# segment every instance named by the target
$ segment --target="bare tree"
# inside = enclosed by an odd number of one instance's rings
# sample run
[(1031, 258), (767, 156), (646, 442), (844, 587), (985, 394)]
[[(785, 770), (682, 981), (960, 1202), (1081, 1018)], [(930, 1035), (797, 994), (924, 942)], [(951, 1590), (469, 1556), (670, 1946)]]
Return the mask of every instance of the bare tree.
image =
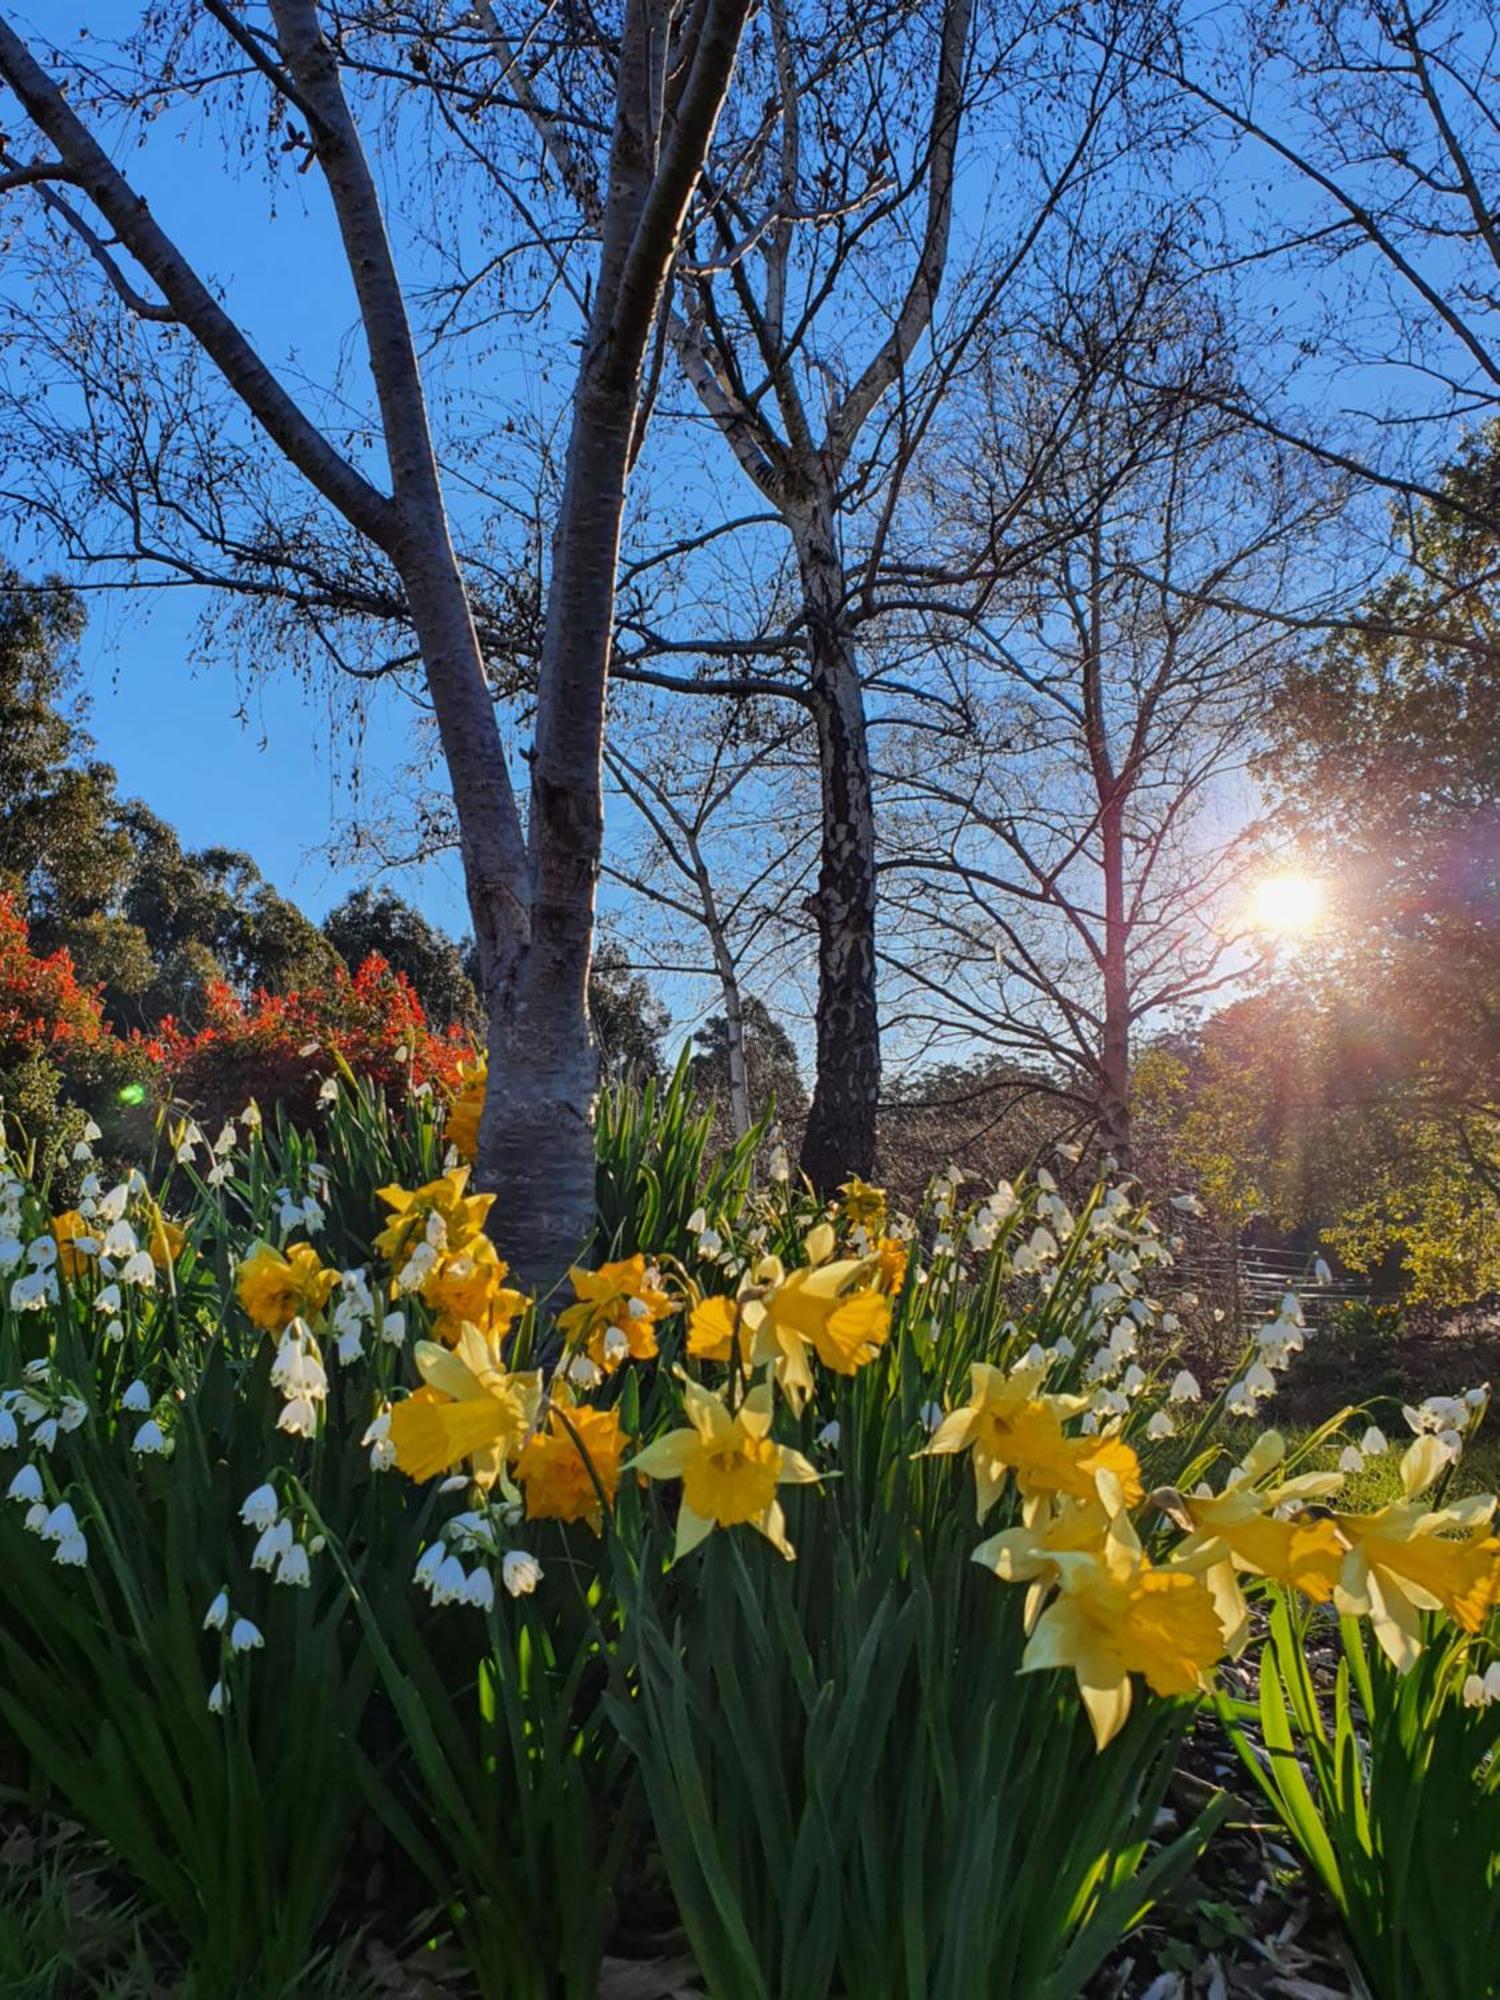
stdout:
[(749, 1131), (753, 1116), (745, 1034), (747, 982), (785, 990), (787, 953), (805, 942), (808, 925), (800, 906), (816, 856), (815, 819), (798, 820), (790, 792), (807, 764), (797, 739), (807, 730), (806, 717), (795, 707), (791, 719), (772, 720), (761, 703), (720, 704), (708, 728), (687, 741), (675, 733), (652, 751), (650, 724), (639, 723), (626, 739), (605, 751), (613, 790), (630, 806), (639, 837), (614, 840), (605, 873), (639, 898), (636, 957), (651, 972), (710, 976), (723, 1014), (732, 1128), (738, 1137)]
[[(1242, 0), (1225, 8), (1163, 7), (1141, 63), (1194, 115), (1212, 181), (1192, 191), (1206, 220), (1202, 259), (1254, 286), (1276, 390), (1254, 396), (1226, 392), (1224, 408), (1359, 480), (1383, 505), (1369, 514), (1372, 539), (1395, 530), (1410, 557), (1412, 506), (1441, 499), (1440, 469), (1456, 447), (1459, 435), (1500, 410), (1500, 44), (1487, 11), (1464, 0), (1310, 0), (1291, 8), (1269, 0)], [(1322, 623), (1355, 623), (1346, 613)]]
[[(770, 0), (746, 51), (743, 85), (707, 176), (712, 192), (676, 272), (665, 343), (694, 400), (683, 421), (713, 426), (765, 511), (711, 532), (781, 530), (791, 572), (774, 589), (781, 618), (719, 633), (651, 616), (648, 596), (623, 601), (618, 675), (691, 692), (767, 692), (800, 700), (811, 720), (820, 776), (820, 857), (813, 909), (818, 930), (817, 1079), (803, 1147), (803, 1167), (821, 1187), (871, 1167), (881, 1075), (876, 984), (876, 836), (869, 740), (872, 712), (891, 696), (889, 667), (871, 658), (864, 629), (881, 618), (877, 590), (908, 464), (976, 330), (986, 325), (1064, 196), (1085, 173), (1125, 69), (1117, 48), (1130, 10), (1123, 5), (1106, 53), (1080, 66), (1064, 20), (1034, 0), (900, 0), (812, 7)], [(600, 205), (587, 134), (536, 87), (511, 42), (492, 31), (492, 43), (586, 223)], [(980, 248), (966, 247), (958, 280), (950, 269), (961, 138), (982, 122), (1007, 171), (984, 195)], [(681, 670), (690, 655), (716, 663), (711, 677)], [(1045, 96), (1047, 120), (1030, 115)]]
[[(592, 1111), (597, 1069), (585, 998), (602, 833), (601, 758), (618, 549), (626, 486), (649, 407), (647, 363), (670, 270), (729, 85), (751, 0), (627, 0), (617, 46), (609, 50), (609, 149), (597, 212), (599, 244), (574, 387), (541, 634), (529, 809), (524, 828), (501, 744), (467, 582), (455, 551), (412, 324), (365, 139), (351, 105), (337, 14), (313, 0), (269, 0), (265, 10), (203, 0), (187, 24), (165, 15), (137, 44), (137, 71), (115, 101), (135, 110), (167, 98), (209, 99), (228, 53), (235, 77), (263, 86), (307, 162), (316, 162), (337, 220), (377, 407), (362, 418), (381, 440), (388, 490), (270, 366), (115, 162), (85, 108), (102, 100), (97, 76), (73, 62), (60, 83), (10, 22), (0, 18), (0, 72), (42, 149), (23, 159), (12, 144), (0, 156), (0, 190), (34, 203), (34, 224), (85, 253), (109, 299), (144, 334), (191, 341), (208, 358), (280, 460), (295, 469), (362, 548), (412, 634), (451, 781), (469, 901), (489, 1008), (492, 1085), (480, 1146), (480, 1178), (500, 1192), (499, 1223), (517, 1266), (541, 1281), (559, 1271), (589, 1231), (593, 1202)], [(210, 61), (195, 72), (185, 67), (200, 20), (218, 30)], [(296, 536), (284, 532), (285, 566), (297, 574)]]
[[(968, 1039), (1015, 1051), (1046, 1067), (1122, 1164), (1130, 1160), (1130, 1061), (1135, 1026), (1203, 999), (1245, 970), (1245, 924), (1231, 894), (1257, 834), (1239, 779), (1257, 739), (1257, 698), (1288, 643), (1279, 629), (1219, 607), (1242, 588), (1289, 605), (1303, 586), (1297, 570), (1333, 499), (1291, 476), (1286, 455), (1215, 406), (1232, 382), (1234, 338), (1221, 317), (1184, 279), (1167, 240), (1080, 251), (1041, 308), (1031, 342), (1010, 344), (985, 374), (969, 448), (946, 441), (980, 470), (957, 504), (983, 534), (1001, 492), (1024, 493), (1016, 519), (1032, 553), (1022, 573), (1001, 574), (983, 615), (943, 634), (943, 649), (962, 662), (977, 723), (972, 745), (946, 744), (940, 761), (913, 752), (884, 766), (889, 839), (887, 896), (903, 916), (892, 971), (909, 1007)], [(1140, 362), (1148, 354), (1157, 386), (1140, 387)]]

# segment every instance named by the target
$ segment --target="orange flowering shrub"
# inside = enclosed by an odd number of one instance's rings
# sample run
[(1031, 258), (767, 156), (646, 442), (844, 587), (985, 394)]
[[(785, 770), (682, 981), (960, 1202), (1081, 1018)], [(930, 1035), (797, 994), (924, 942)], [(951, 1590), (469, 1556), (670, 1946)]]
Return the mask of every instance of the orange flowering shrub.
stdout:
[(71, 956), (64, 948), (42, 957), (31, 950), (27, 923), (9, 896), (0, 895), (0, 1051), (5, 1059), (26, 1049), (39, 1049), (55, 1057), (70, 1051), (94, 1048), (113, 1039), (96, 992), (78, 982)]
[[(143, 1052), (116, 1036), (105, 1019), (97, 990), (80, 982), (66, 948), (42, 956), (33, 951), (26, 920), (11, 897), (0, 894), (0, 1105), (25, 1131), (45, 1145), (61, 1134), (63, 1125), (80, 1126), (87, 1111), (102, 1115), (124, 1085), (145, 1073)], [(66, 1116), (58, 1111), (60, 1096), (71, 1101)]]
[(146, 1045), (160, 1072), (163, 1090), (209, 1120), (235, 1114), (252, 1098), (266, 1108), (280, 1104), (293, 1118), (310, 1116), (325, 1082), (339, 1073), (340, 1063), (382, 1088), (394, 1105), (426, 1083), (450, 1092), (474, 1050), (460, 1029), (434, 1034), (411, 983), (379, 956), (370, 956), (353, 975), (341, 968), (326, 986), (276, 995), (259, 992), (248, 1003), (223, 984), (209, 986), (204, 1027), (190, 1034), (168, 1018)]

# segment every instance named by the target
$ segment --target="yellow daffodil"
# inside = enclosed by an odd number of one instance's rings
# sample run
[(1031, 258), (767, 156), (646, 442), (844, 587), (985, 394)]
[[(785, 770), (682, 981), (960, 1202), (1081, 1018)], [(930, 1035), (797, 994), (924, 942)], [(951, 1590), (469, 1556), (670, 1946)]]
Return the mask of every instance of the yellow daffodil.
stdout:
[(887, 1207), (887, 1195), (884, 1189), (870, 1185), (856, 1176), (840, 1186), (839, 1213), (848, 1223), (874, 1233), (883, 1223)]
[(147, 1247), (153, 1263), (159, 1271), (165, 1271), (174, 1266), (187, 1242), (186, 1232), (181, 1226), (165, 1217), (153, 1202), (151, 1208), (151, 1224)]
[(728, 1364), (737, 1338), (740, 1362), (748, 1367), (752, 1341), (751, 1329), (745, 1322), (738, 1301), (715, 1295), (702, 1300), (693, 1307), (688, 1320), (687, 1351), (693, 1358)]
[(284, 1252), (262, 1242), (237, 1266), (236, 1291), (244, 1310), (255, 1325), (271, 1333), (281, 1333), (294, 1318), (312, 1319), (323, 1311), (340, 1273), (323, 1266), (314, 1248), (305, 1242), (289, 1244)]
[(1185, 1695), (1208, 1686), (1210, 1672), (1223, 1651), (1223, 1633), (1210, 1593), (1198, 1578), (1181, 1570), (1155, 1568), (1146, 1561), (1127, 1518), (1115, 1516), (1099, 1552), (1056, 1549), (1048, 1553), (1058, 1577), (1059, 1592), (1039, 1617), (1023, 1654), (1021, 1672), (1063, 1668), (1073, 1671), (1100, 1750), (1105, 1747), (1124, 1725), (1132, 1704), (1132, 1673), (1140, 1673), (1159, 1696)]
[(898, 1237), (882, 1236), (876, 1242), (873, 1254), (876, 1266), (875, 1281), (879, 1289), (894, 1299), (901, 1291), (908, 1266), (909, 1254), (906, 1244)]
[(470, 1168), (464, 1165), (412, 1191), (393, 1185), (377, 1190), (378, 1198), (391, 1212), (391, 1218), (375, 1241), (374, 1250), (392, 1266), (403, 1265), (417, 1246), (425, 1241), (436, 1251), (456, 1252), (469, 1248), (483, 1233), (484, 1223), (495, 1198), (491, 1195), (466, 1195)]
[(891, 1315), (890, 1298), (873, 1286), (877, 1268), (874, 1258), (827, 1261), (834, 1246), (833, 1230), (824, 1223), (811, 1230), (804, 1243), (808, 1264), (786, 1273), (778, 1258), (765, 1258), (754, 1274), (759, 1289), (743, 1305), (743, 1316), (753, 1335), (752, 1360), (755, 1366), (771, 1365), (794, 1410), (800, 1411), (814, 1390), (808, 1354), (813, 1352), (830, 1371), (851, 1377), (873, 1359), (889, 1337)]
[(1368, 1616), (1377, 1641), (1399, 1672), (1406, 1673), (1421, 1653), (1421, 1613), (1441, 1611), (1467, 1632), (1477, 1633), (1500, 1603), (1500, 1539), (1483, 1533), (1497, 1505), (1493, 1495), (1472, 1496), (1443, 1508), (1431, 1509), (1421, 1497), (1441, 1471), (1448, 1458), (1435, 1435), (1418, 1437), (1401, 1462), (1404, 1498), (1369, 1515), (1340, 1514), (1335, 1518), (1348, 1550), (1334, 1595), (1335, 1606), (1343, 1616)]
[(601, 1488), (605, 1502), (612, 1508), (621, 1476), (621, 1454), (628, 1441), (616, 1411), (581, 1406), (552, 1409), (546, 1430), (531, 1437), (521, 1450), (515, 1472), (524, 1492), (526, 1514), (529, 1519), (587, 1520), (597, 1534), (602, 1526)]
[(472, 1324), (488, 1337), (500, 1339), (529, 1302), (526, 1295), (503, 1284), (509, 1268), (499, 1257), (488, 1238), (480, 1236), (459, 1253), (440, 1255), (419, 1286), (419, 1295), (436, 1312), (435, 1332), (451, 1345), (457, 1340), (463, 1324)]
[(71, 1282), (87, 1271), (98, 1257), (100, 1238), (95, 1227), (77, 1209), (66, 1211), (51, 1218), (51, 1233), (57, 1245), (58, 1266), (64, 1276)]
[(463, 1160), (472, 1164), (477, 1157), (478, 1135), (487, 1087), (488, 1070), (486, 1057), (482, 1056), (461, 1064), (449, 1108), (446, 1126), (446, 1138)]
[(776, 1493), (779, 1484), (816, 1482), (819, 1476), (805, 1456), (771, 1439), (772, 1393), (769, 1384), (758, 1384), (733, 1415), (722, 1399), (688, 1380), (683, 1391), (688, 1426), (656, 1440), (632, 1461), (632, 1466), (652, 1480), (676, 1479), (682, 1482), (674, 1560), (682, 1558), (718, 1527), (751, 1524), (788, 1560), (794, 1555)]
[(1112, 1522), (1107, 1508), (1097, 1499), (1083, 1501), (1065, 1498), (1055, 1503), (1027, 1503), (1024, 1525), (1001, 1531), (975, 1548), (972, 1559), (989, 1569), (1003, 1581), (1030, 1583), (1022, 1622), (1027, 1633), (1032, 1630), (1046, 1597), (1057, 1584), (1060, 1573), (1055, 1557), (1060, 1553), (1101, 1553)]
[(607, 1375), (628, 1359), (646, 1360), (658, 1353), (655, 1326), (677, 1309), (677, 1302), (660, 1287), (643, 1254), (604, 1264), (596, 1272), (575, 1267), (568, 1272), (578, 1301), (558, 1315), (558, 1328), (570, 1346), (585, 1346), (590, 1359)]
[(1058, 1494), (1086, 1501), (1098, 1494), (1114, 1506), (1137, 1505), (1144, 1493), (1136, 1453), (1120, 1439), (1092, 1437), (1067, 1438), (1062, 1429), (1063, 1420), (1087, 1408), (1087, 1398), (1039, 1393), (1046, 1368), (1020, 1368), (1010, 1372), (980, 1362), (971, 1367), (971, 1400), (943, 1420), (926, 1449), (930, 1455), (971, 1451), (976, 1484), (978, 1519), (984, 1521), (1012, 1471), (1023, 1496)]
[(1305, 1501), (1329, 1499), (1341, 1489), (1341, 1473), (1309, 1473), (1270, 1484), (1257, 1484), (1280, 1465), (1286, 1451), (1279, 1433), (1266, 1432), (1217, 1496), (1205, 1488), (1185, 1497), (1169, 1490), (1156, 1496), (1158, 1504), (1186, 1531), (1186, 1538), (1174, 1552), (1172, 1565), (1202, 1572), (1214, 1596), (1226, 1634), (1227, 1650), (1237, 1656), (1249, 1637), (1249, 1612), (1236, 1573), (1265, 1577), (1323, 1604), (1332, 1598), (1345, 1558), (1346, 1546), (1332, 1517), (1284, 1511)]
[(477, 1483), (488, 1488), (520, 1451), (537, 1418), (542, 1390), (540, 1373), (508, 1373), (495, 1346), (473, 1326), (464, 1326), (453, 1349), (426, 1340), (416, 1343), (414, 1356), (424, 1387), (391, 1408), (388, 1434), (399, 1469), (421, 1482), (470, 1460)]

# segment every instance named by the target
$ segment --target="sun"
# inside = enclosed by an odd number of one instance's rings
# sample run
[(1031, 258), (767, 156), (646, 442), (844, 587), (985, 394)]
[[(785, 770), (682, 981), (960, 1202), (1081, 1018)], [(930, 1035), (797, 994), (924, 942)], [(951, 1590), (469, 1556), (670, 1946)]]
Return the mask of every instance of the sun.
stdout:
[(1252, 922), (1257, 929), (1273, 935), (1287, 937), (1303, 935), (1317, 927), (1325, 906), (1325, 886), (1316, 876), (1289, 870), (1261, 878), (1254, 886), (1251, 899)]

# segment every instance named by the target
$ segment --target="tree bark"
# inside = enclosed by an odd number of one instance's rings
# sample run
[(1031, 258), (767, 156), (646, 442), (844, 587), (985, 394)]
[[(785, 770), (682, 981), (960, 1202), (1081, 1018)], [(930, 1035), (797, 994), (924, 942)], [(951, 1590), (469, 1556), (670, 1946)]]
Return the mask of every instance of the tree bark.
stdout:
[(843, 612), (844, 574), (830, 505), (797, 517), (793, 526), (806, 612), (810, 704), (817, 732), (821, 782), (821, 863), (814, 903), (818, 932), (817, 1063), (815, 1087), (801, 1152), (801, 1166), (816, 1190), (826, 1195), (852, 1175), (867, 1177), (873, 1172), (881, 1067), (875, 960), (876, 866), (873, 791), (863, 693), (855, 646)]
[(529, 1283), (547, 1283), (581, 1254), (592, 1231), (595, 1208), (594, 1112), (599, 1063), (586, 1006), (597, 880), (602, 856), (602, 751), (615, 578), (636, 396), (610, 393), (586, 360), (580, 382), (558, 526), (554, 538), (540, 678), (558, 693), (538, 717), (531, 792), (530, 939), (521, 960), (490, 997), (490, 1081), (477, 1160), (480, 1185), (510, 1191), (510, 1212), (499, 1220), (504, 1239), (522, 1248), (517, 1267)]
[(599, 271), (575, 389), (563, 491), (554, 538), (541, 655), (528, 830), (529, 935), (525, 951), (490, 994), (490, 1082), (477, 1151), (479, 1184), (511, 1193), (509, 1207), (496, 1218), (502, 1242), (518, 1245), (517, 1270), (537, 1290), (552, 1284), (586, 1248), (596, 1216), (594, 1116), (598, 1063), (586, 1002), (603, 834), (603, 742), (621, 527), (639, 423), (646, 356), (684, 221), (730, 81), (751, 0), (703, 0), (676, 46), (669, 46), (670, 13), (656, 0), (630, 0), (616, 73), (616, 104)]
[(1103, 946), (1103, 1019), (1098, 1068), (1098, 1105), (1101, 1145), (1124, 1171), (1131, 1167), (1132, 1141), (1129, 1067), (1131, 1022), (1124, 842), (1124, 800), (1117, 790), (1104, 806), (1100, 817), (1105, 896), (1105, 916)]

